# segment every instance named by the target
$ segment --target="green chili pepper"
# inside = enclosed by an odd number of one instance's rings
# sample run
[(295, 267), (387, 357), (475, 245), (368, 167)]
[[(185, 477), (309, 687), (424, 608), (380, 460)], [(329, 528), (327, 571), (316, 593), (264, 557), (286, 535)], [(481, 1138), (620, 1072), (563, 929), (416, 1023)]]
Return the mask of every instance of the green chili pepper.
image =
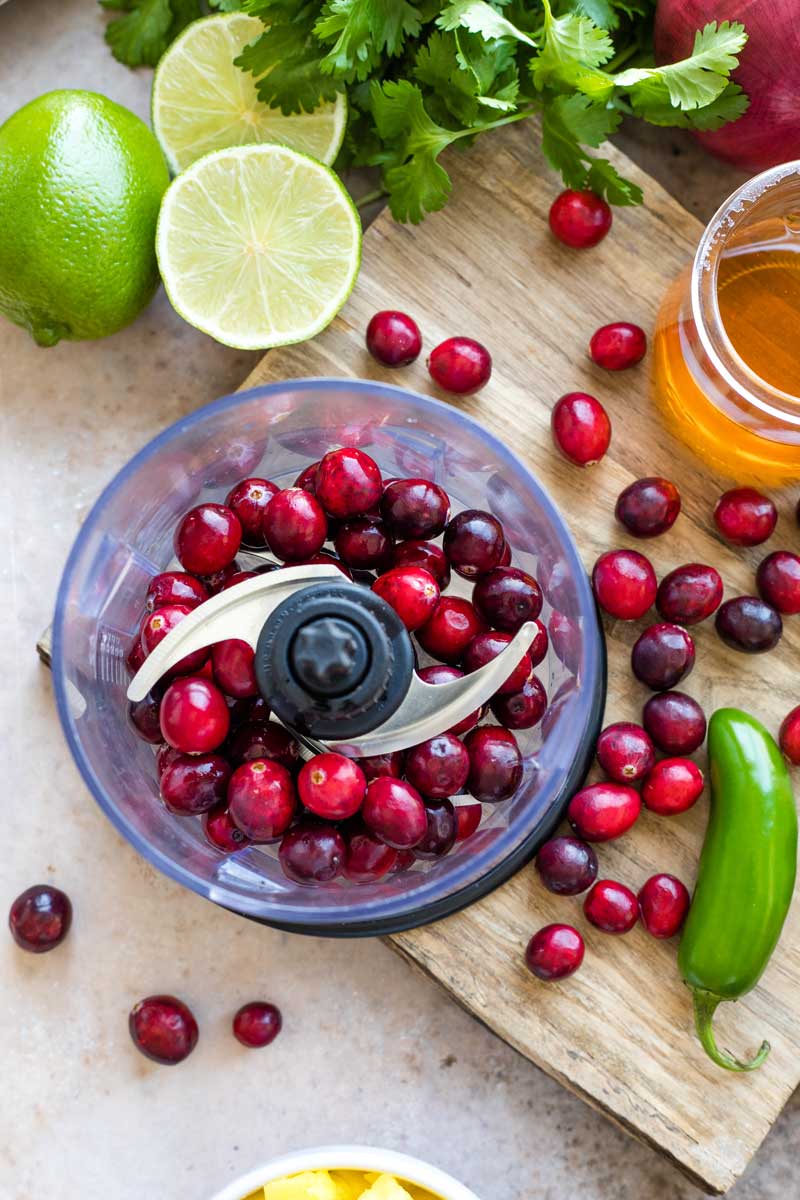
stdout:
[(756, 986), (778, 941), (793, 895), (797, 856), (797, 816), (789, 773), (774, 739), (756, 719), (741, 710), (727, 708), (716, 711), (709, 722), (708, 742), (711, 782), (710, 814), (695, 891), (679, 950), (679, 966), (683, 979), (693, 992), (695, 1024), (701, 1044), (715, 1063), (731, 1071), (753, 1070), (762, 1064), (771, 1048), (765, 1040), (751, 1062), (742, 1062), (718, 1049), (712, 1027), (713, 1014), (720, 1002), (735, 1000)]

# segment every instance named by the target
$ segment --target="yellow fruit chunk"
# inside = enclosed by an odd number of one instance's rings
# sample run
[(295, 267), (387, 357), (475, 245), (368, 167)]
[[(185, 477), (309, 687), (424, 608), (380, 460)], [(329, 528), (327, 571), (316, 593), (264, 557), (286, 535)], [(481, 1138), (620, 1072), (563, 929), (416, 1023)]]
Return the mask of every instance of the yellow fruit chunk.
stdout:
[(393, 1177), (385, 1174), (378, 1177), (367, 1190), (363, 1192), (360, 1200), (411, 1200), (410, 1193)]
[(327, 1170), (305, 1172), (266, 1184), (263, 1190), (264, 1200), (342, 1200), (336, 1184)]

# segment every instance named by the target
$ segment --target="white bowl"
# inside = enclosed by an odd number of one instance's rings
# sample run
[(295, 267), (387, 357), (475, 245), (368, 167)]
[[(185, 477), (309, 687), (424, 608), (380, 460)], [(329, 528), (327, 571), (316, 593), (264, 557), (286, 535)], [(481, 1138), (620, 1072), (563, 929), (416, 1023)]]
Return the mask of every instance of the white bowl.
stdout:
[(410, 1156), (392, 1151), (353, 1145), (339, 1145), (295, 1152), (271, 1160), (230, 1184), (214, 1195), (210, 1200), (243, 1200), (258, 1188), (283, 1177), (305, 1171), (331, 1169), (385, 1173), (427, 1189), (440, 1200), (480, 1200), (473, 1192), (439, 1169)]

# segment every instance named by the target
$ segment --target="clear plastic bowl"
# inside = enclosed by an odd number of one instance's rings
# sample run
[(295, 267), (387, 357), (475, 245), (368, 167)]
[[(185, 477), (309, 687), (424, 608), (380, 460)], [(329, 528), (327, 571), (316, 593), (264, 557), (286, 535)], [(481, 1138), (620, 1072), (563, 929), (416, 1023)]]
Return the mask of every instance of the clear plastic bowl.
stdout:
[[(59, 712), (70, 749), (93, 796), (125, 837), (152, 865), (216, 903), (254, 919), (294, 931), (333, 935), (382, 934), (427, 923), (464, 907), (508, 878), (552, 832), (589, 765), (606, 698), (604, 645), (588, 579), (573, 541), (551, 498), (519, 459), (483, 427), (448, 404), (377, 383), (336, 380), (294, 380), (222, 398), (166, 429), (123, 468), (102, 494), (85, 521), (65, 567), (58, 594), (53, 639), (53, 672)], [(160, 802), (153, 748), (136, 737), (127, 719), (125, 651), (140, 623), (148, 580), (173, 561), (172, 534), (180, 515), (199, 501), (222, 498), (236, 480), (255, 473), (289, 486), (302, 468), (339, 445), (358, 445), (375, 458), (386, 476), (427, 476), (446, 488), (455, 506), (489, 509), (503, 522), (516, 564), (538, 575), (546, 597), (542, 618), (551, 628), (551, 650), (538, 671), (551, 702), (539, 728), (518, 735), (525, 765), (523, 783), (510, 801), (486, 808), (480, 830), (438, 862), (420, 863), (367, 886), (337, 883), (317, 888), (300, 886), (283, 877), (273, 846), (253, 846), (226, 857), (205, 841), (200, 821), (172, 816)]]

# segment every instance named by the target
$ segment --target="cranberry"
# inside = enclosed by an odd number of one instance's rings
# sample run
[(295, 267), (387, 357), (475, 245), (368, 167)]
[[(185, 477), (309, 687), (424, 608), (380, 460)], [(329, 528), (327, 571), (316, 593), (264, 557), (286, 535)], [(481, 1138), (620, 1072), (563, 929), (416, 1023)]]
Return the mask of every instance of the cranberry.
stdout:
[(232, 1022), (233, 1035), (241, 1044), (249, 1048), (261, 1048), (271, 1044), (282, 1030), (282, 1016), (280, 1010), (273, 1004), (259, 1001), (246, 1004), (237, 1011)]
[(150, 692), (143, 700), (129, 703), (128, 710), (128, 720), (137, 736), (143, 740), (152, 744), (159, 744), (163, 739), (160, 721), (161, 702)]
[(547, 841), (540, 849), (536, 858), (536, 868), (546, 889), (553, 893), (561, 895), (576, 895), (586, 890), (596, 880), (598, 869), (598, 862), (596, 854), (591, 846), (585, 842), (572, 837), (560, 836)]
[(635, 677), (655, 691), (671, 689), (692, 671), (695, 660), (695, 644), (690, 634), (680, 626), (668, 623), (650, 625), (640, 636), (633, 647), (631, 658), (632, 669)]
[(446, 798), (458, 794), (463, 788), (469, 773), (470, 761), (466, 748), (456, 736), (450, 733), (442, 733), (410, 749), (407, 754), (405, 773), (408, 780), (423, 796), (431, 798)]
[(460, 660), (470, 643), (485, 627), (471, 602), (460, 597), (446, 595), (441, 597), (429, 620), (417, 632), (417, 639), (421, 647), (431, 656), (453, 664)]
[(280, 490), (277, 485), (266, 479), (258, 477), (251, 477), (242, 480), (231, 489), (226, 498), (225, 503), (236, 515), (241, 525), (243, 542), (256, 547), (264, 546), (263, 521), (266, 508), (273, 496)]
[(356, 759), (368, 783), (377, 778), (384, 777), (402, 778), (404, 762), (404, 754), (402, 750)]
[[(469, 673), (479, 670), (507, 650), (513, 639), (513, 635), (499, 631), (488, 631), (479, 634), (471, 641), (465, 652), (462, 662), (464, 670)], [(528, 653), (524, 652), (518, 660), (513, 654), (509, 661), (509, 670), (503, 684), (497, 688), (496, 694), (506, 694), (518, 692), (532, 672), (532, 662)]]
[(482, 805), (477, 802), (468, 802), (456, 805), (455, 810), (457, 827), (456, 842), (461, 842), (472, 836), (478, 828), (482, 819), (483, 812)]
[(250, 840), (233, 822), (227, 804), (223, 803), (203, 814), (202, 824), (205, 835), (211, 845), (227, 853), (231, 853), (250, 845)]
[[(192, 610), (189, 606), (175, 604), (158, 608), (147, 616), (142, 626), (141, 635), (141, 645), (147, 657), (155, 648)], [(208, 658), (208, 648), (203, 648), (187, 655), (165, 673), (166, 677), (177, 675), (193, 674), (199, 672)]]
[(281, 836), (287, 829), (294, 815), (296, 802), (294, 784), (287, 769), (275, 761), (264, 759), (256, 759), (243, 764), (236, 769), (230, 779), (228, 790), (228, 801), (231, 818), (247, 837), (254, 842), (269, 842)]
[(768, 497), (749, 487), (740, 487), (728, 491), (719, 498), (714, 510), (714, 519), (721, 536), (730, 543), (741, 546), (751, 546), (763, 543), (773, 534), (777, 521), (777, 511), (775, 505)]
[(796, 614), (800, 612), (800, 556), (787, 551), (777, 551), (767, 556), (758, 567), (756, 578), (758, 590), (763, 600), (783, 614)]
[(477, 612), (489, 624), (502, 631), (514, 633), (527, 621), (537, 620), (543, 604), (541, 588), (533, 577), (520, 569), (506, 566), (498, 566), (481, 576), (474, 585), (472, 600)]
[(300, 884), (315, 885), (331, 882), (342, 873), (346, 854), (346, 843), (341, 833), (331, 825), (311, 820), (304, 820), (287, 831), (282, 838), (279, 849), (279, 862), (286, 877)]
[(559, 194), (553, 202), (549, 211), (549, 222), (552, 233), (562, 243), (576, 249), (589, 248), (598, 244), (608, 233), (612, 224), (612, 210), (606, 201), (593, 191), (586, 189), (581, 190), (567, 189)]
[(589, 922), (597, 928), (607, 933), (622, 934), (630, 931), (636, 925), (638, 918), (638, 903), (636, 895), (626, 886), (613, 880), (601, 879), (593, 885), (584, 902), (584, 913)]
[(675, 691), (666, 691), (651, 697), (643, 708), (643, 724), (658, 749), (669, 756), (683, 756), (693, 753), (704, 742), (706, 731), (706, 718), (699, 703), (688, 695)]
[(293, 560), (287, 563), (286, 566), (325, 565), (335, 566), (338, 570), (350, 580), (353, 580), (353, 574), (349, 567), (342, 562), (333, 554), (324, 551), (320, 551), (315, 554), (303, 559)]
[(217, 595), (229, 585), (231, 580), (242, 573), (239, 565), (235, 560), (223, 568), (218, 571), (208, 575), (203, 576), (202, 581), (209, 595)]
[(278, 569), (277, 565), (268, 564), (257, 572), (255, 571), (241, 571), (237, 570), (226, 578), (219, 589), (219, 591), (223, 591), (235, 586), (252, 578), (256, 578), (259, 574), (263, 574), (273, 570)]
[(499, 565), (505, 543), (503, 528), (499, 521), (490, 514), (481, 510), (467, 509), (457, 514), (447, 525), (443, 541), (443, 548), (454, 570), (465, 578), (472, 579), (484, 574)]
[(226, 506), (213, 503), (204, 503), (190, 510), (182, 519), (175, 533), (174, 544), (175, 553), (185, 570), (195, 575), (207, 576), (221, 570), (233, 562), (240, 546), (242, 534), (242, 527), (236, 515)]
[(599, 328), (591, 337), (589, 349), (590, 357), (596, 365), (607, 370), (618, 371), (634, 366), (644, 358), (647, 348), (647, 340), (644, 330), (635, 324), (624, 322), (613, 322)]
[(166, 743), (162, 743), (158, 748), (156, 752), (156, 767), (159, 778), (163, 775), (164, 771), (175, 762), (184, 757), (181, 752), (170, 746)]
[(174, 1065), (186, 1059), (195, 1047), (198, 1039), (198, 1026), (190, 1009), (177, 998), (166, 995), (155, 995), (141, 1000), (133, 1008), (129, 1016), (129, 1028), (131, 1037), (137, 1049), (148, 1058), (162, 1065)]
[(171, 605), (183, 605), (190, 609), (195, 608), (209, 597), (202, 583), (192, 575), (182, 572), (164, 572), (155, 576), (151, 580), (146, 593), (146, 607), (148, 612)]
[(661, 477), (646, 477), (633, 482), (621, 492), (616, 503), (615, 514), (618, 521), (635, 537), (646, 538), (658, 536), (668, 531), (674, 524), (681, 510), (681, 499), (679, 491), (673, 483)]
[(372, 584), (372, 590), (393, 608), (409, 631), (418, 629), (430, 620), (439, 601), (440, 591), (435, 579), (426, 569), (418, 567), (396, 567), (381, 576)]
[(382, 521), (367, 517), (359, 517), (343, 522), (338, 526), (334, 538), (334, 545), (338, 555), (349, 566), (361, 570), (382, 569), (391, 561), (393, 541)]
[(296, 488), (300, 488), (313, 496), (316, 494), (316, 478), (319, 461), (312, 463), (301, 471), (292, 486)]
[(328, 452), (319, 463), (316, 479), (316, 497), (327, 513), (334, 518), (342, 519), (367, 514), (375, 506), (381, 495), (383, 484), (380, 470), (372, 458), (362, 451), (353, 447), (346, 447)]
[(632, 787), (617, 783), (599, 782), (584, 787), (575, 794), (570, 802), (567, 812), (568, 819), (572, 827), (579, 836), (589, 842), (603, 842), (616, 839), (629, 830), (640, 816), (641, 802), (638, 792)]
[(470, 760), (470, 769), (466, 788), (474, 798), (484, 803), (496, 803), (507, 799), (515, 793), (522, 779), (523, 771), (522, 757), (513, 733), (497, 726), (485, 725), (474, 729), (465, 737), (465, 744)]
[(366, 332), (366, 345), (369, 352), (377, 361), (388, 367), (407, 366), (419, 356), (422, 346), (422, 337), (418, 326), (412, 318), (403, 312), (395, 310), (383, 310), (374, 314), (370, 320)]
[(642, 799), (647, 809), (660, 815), (674, 815), (686, 811), (694, 805), (703, 791), (704, 779), (702, 771), (692, 760), (680, 757), (665, 758), (654, 765), (646, 777), (642, 789)]
[(420, 478), (395, 480), (386, 486), (381, 497), (380, 506), (381, 515), (392, 533), (398, 538), (425, 539), (435, 537), (443, 532), (450, 516), (450, 499), (442, 488), (428, 480)]
[(779, 735), (779, 742), (781, 751), (792, 765), (800, 765), (800, 705), (791, 710), (784, 719), (781, 725)]
[(31, 886), (16, 897), (9, 910), (9, 928), (16, 943), (21, 949), (37, 954), (49, 951), (60, 945), (69, 931), (72, 920), (72, 905), (67, 895), (59, 889), (49, 884)]
[(680, 930), (688, 911), (690, 903), (689, 892), (683, 883), (672, 875), (662, 873), (651, 876), (644, 884), (638, 894), (638, 903), (643, 925), (650, 935), (659, 939), (671, 938)]
[(387, 776), (382, 776), (373, 780), (368, 787), (362, 810), (363, 823), (382, 841), (395, 849), (411, 849), (421, 841), (427, 830), (427, 817), (424, 803), (419, 793), (411, 783)]
[(427, 827), (422, 839), (414, 848), (415, 857), (419, 859), (431, 860), (443, 857), (451, 850), (456, 841), (457, 829), (457, 821), (454, 807), (449, 799), (439, 798), (426, 800), (425, 805)]
[[(434, 685), (450, 682), (464, 676), (464, 672), (455, 667), (443, 664), (433, 664), (418, 671), (419, 677), (426, 683)], [(452, 734), (460, 735), (467, 732), (478, 724), (483, 714), (483, 707), (473, 711), (445, 732)]]
[(725, 644), (738, 651), (751, 654), (767, 652), (774, 648), (782, 637), (783, 625), (780, 614), (769, 604), (757, 597), (751, 596), (742, 596), (724, 602), (717, 612), (715, 619), (716, 631)]
[(442, 591), (448, 587), (450, 582), (450, 565), (442, 548), (431, 541), (412, 539), (395, 545), (391, 557), (391, 567), (416, 566), (424, 568), (432, 574)]
[(529, 941), (525, 953), (525, 961), (528, 968), (541, 981), (551, 981), (560, 980), (574, 974), (580, 967), (583, 961), (585, 949), (584, 939), (577, 929), (569, 925), (557, 923), (552, 923), (538, 930)]
[(231, 738), (227, 750), (229, 756), (236, 765), (257, 759), (268, 759), (279, 763), (291, 772), (300, 760), (299, 746), (294, 737), (282, 726), (275, 722), (264, 719), (256, 719), (243, 724)]
[(164, 770), (160, 780), (161, 794), (168, 809), (178, 815), (199, 815), (225, 800), (231, 769), (227, 760), (219, 755), (210, 754), (206, 755), (182, 755)]
[(230, 639), (216, 644), (212, 647), (211, 657), (214, 675), (217, 684), (230, 696), (241, 699), (257, 696), (259, 690), (254, 668), (254, 651), (247, 642), (237, 639)]
[(184, 753), (205, 753), (217, 749), (226, 738), (230, 721), (228, 708), (222, 692), (212, 683), (195, 675), (176, 679), (167, 690), (161, 703), (160, 714), (160, 726), (163, 739), (172, 746)]
[(346, 854), (343, 872), (346, 878), (355, 883), (369, 883), (379, 880), (395, 867), (399, 853), (376, 836), (362, 822), (356, 821), (347, 829)]
[(290, 488), (279, 492), (272, 498), (264, 513), (263, 532), (267, 543), (274, 554), (282, 560), (300, 560), (316, 554), (324, 544), (327, 534), (327, 521), (320, 503), (308, 492), (300, 488)]
[(488, 350), (480, 343), (468, 337), (457, 336), (446, 339), (433, 349), (427, 360), (427, 368), (434, 382), (445, 391), (457, 394), (471, 394), (480, 390), (488, 383), (492, 369), (492, 360)]
[(712, 567), (697, 563), (690, 563), (676, 568), (663, 579), (658, 589), (656, 604), (660, 614), (665, 620), (685, 625), (693, 625), (702, 621), (714, 613), (722, 600), (723, 584), (719, 573)]
[(509, 693), (504, 688), (491, 699), (490, 706), (493, 714), (500, 724), (509, 729), (531, 729), (540, 722), (547, 708), (547, 696), (544, 686), (535, 674), (531, 674), (517, 691)]
[(135, 675), (141, 667), (146, 659), (146, 655), (141, 643), (140, 631), (134, 638), (125, 657), (125, 665), (130, 675)]
[(355, 814), (362, 805), (366, 789), (366, 779), (360, 767), (352, 760), (338, 753), (323, 753), (317, 755), (305, 763), (299, 772), (297, 783), (300, 799), (307, 809), (319, 816), (332, 821), (343, 820)]
[(619, 549), (602, 554), (595, 564), (592, 575), (592, 583), (598, 603), (609, 615), (624, 620), (635, 620), (644, 615), (654, 602), (657, 590), (656, 576), (651, 564), (645, 556), (635, 550)]
[(597, 759), (604, 772), (614, 781), (620, 783), (633, 783), (643, 778), (652, 767), (655, 761), (655, 750), (651, 739), (641, 726), (627, 722), (620, 722), (608, 726), (602, 731), (597, 743)]
[(551, 429), (555, 443), (568, 460), (581, 467), (592, 466), (601, 460), (607, 451), (611, 441), (611, 422), (601, 403), (588, 393), (573, 392), (564, 395), (555, 403), (551, 418)]

